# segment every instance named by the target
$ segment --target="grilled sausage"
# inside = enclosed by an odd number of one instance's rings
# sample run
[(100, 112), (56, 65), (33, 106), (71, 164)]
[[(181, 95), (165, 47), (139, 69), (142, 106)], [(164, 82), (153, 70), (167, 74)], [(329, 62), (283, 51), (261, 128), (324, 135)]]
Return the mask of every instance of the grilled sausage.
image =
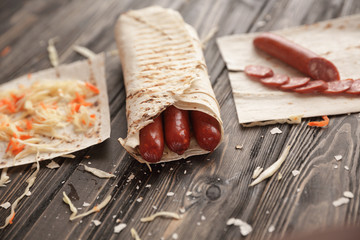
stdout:
[(189, 147), (190, 143), (190, 123), (188, 111), (179, 109), (173, 106), (169, 106), (164, 112), (164, 129), (165, 141), (169, 149), (174, 152), (180, 155), (184, 153)]
[(164, 138), (162, 121), (162, 117), (160, 114), (159, 116), (155, 118), (153, 122), (149, 124), (142, 129), (140, 131), (140, 142), (139, 149), (140, 153), (144, 160), (148, 162), (158, 162), (162, 158), (164, 147)]
[(213, 151), (219, 143), (221, 139), (221, 133), (219, 124), (216, 119), (209, 115), (199, 111), (191, 111), (190, 116), (191, 114), (191, 120), (195, 137), (196, 140), (200, 147), (208, 151)]

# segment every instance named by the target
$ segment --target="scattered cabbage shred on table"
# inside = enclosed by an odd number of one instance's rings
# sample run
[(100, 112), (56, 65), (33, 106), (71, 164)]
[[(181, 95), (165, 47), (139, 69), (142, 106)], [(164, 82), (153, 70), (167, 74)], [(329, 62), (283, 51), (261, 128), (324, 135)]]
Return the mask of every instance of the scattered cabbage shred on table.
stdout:
[[(7, 141), (6, 154), (7, 157), (14, 157), (15, 160), (37, 152), (58, 152), (64, 149), (57, 149), (57, 145), (65, 141), (71, 141), (64, 134), (60, 134), (58, 130), (72, 125), (75, 133), (84, 133), (95, 124), (96, 115), (92, 110), (93, 103), (87, 101), (88, 99), (99, 94), (98, 88), (90, 83), (77, 80), (69, 80), (58, 81), (46, 80), (34, 82), (31, 86), (27, 87), (19, 85), (17, 89), (8, 90), (0, 92), (0, 141)], [(49, 139), (57, 141), (48, 142)]]

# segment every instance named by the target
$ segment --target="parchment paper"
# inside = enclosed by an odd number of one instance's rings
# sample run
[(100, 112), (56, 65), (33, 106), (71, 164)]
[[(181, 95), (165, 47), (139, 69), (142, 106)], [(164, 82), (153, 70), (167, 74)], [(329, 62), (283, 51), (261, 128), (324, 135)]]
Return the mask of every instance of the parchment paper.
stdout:
[[(44, 70), (31, 74), (30, 80), (27, 75), (26, 75), (10, 81), (0, 86), (0, 91), (17, 88), (21, 84), (25, 86), (29, 86), (39, 80), (51, 80), (56, 81), (73, 79), (92, 83), (97, 86), (100, 91), (100, 94), (88, 100), (89, 102), (96, 103), (91, 109), (96, 115), (96, 121), (93, 128), (92, 128), (86, 133), (76, 133), (72, 130), (72, 126), (65, 128), (58, 133), (71, 139), (71, 142), (61, 144), (56, 147), (59, 149), (65, 150), (64, 151), (53, 153), (40, 153), (39, 160), (51, 159), (66, 154), (80, 150), (101, 142), (110, 137), (110, 123), (108, 99), (107, 92), (105, 74), (105, 63), (104, 54), (98, 54), (96, 57), (88, 60), (79, 61), (66, 65), (61, 65), (58, 67)], [(0, 141), (0, 169), (36, 162), (36, 158), (35, 154), (30, 155), (21, 159), (13, 160), (13, 158), (5, 158), (5, 150), (7, 146), (7, 142)], [(48, 139), (46, 143), (50, 143), (55, 140)]]
[[(293, 116), (311, 117), (327, 115), (333, 115), (351, 113), (360, 111), (360, 96), (302, 94), (290, 92), (286, 92), (264, 86), (260, 83), (250, 79), (242, 71), (246, 65), (262, 65), (270, 67), (277, 73), (284, 73), (290, 76), (305, 76), (291, 67), (272, 57), (254, 48), (252, 41), (258, 33), (228, 36), (216, 39), (223, 58), (226, 63), (228, 70), (239, 121), (241, 124), (260, 121), (278, 120), (280, 121), (270, 121), (269, 123), (283, 122)], [(351, 78), (356, 79), (360, 78), (360, 15), (355, 15), (314, 24), (280, 30), (274, 32), (295, 42), (332, 61), (337, 67), (340, 73), (341, 79)]]

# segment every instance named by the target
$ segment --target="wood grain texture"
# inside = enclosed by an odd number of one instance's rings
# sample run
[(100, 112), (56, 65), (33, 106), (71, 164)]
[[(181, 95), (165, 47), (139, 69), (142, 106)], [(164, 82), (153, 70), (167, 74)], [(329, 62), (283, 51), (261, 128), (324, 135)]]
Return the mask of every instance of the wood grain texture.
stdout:
[[(46, 49), (48, 38), (59, 37), (56, 47), (62, 63), (69, 63), (83, 58), (71, 50), (74, 44), (85, 46), (96, 52), (106, 51), (106, 70), (111, 119), (111, 138), (103, 143), (75, 153), (76, 159), (55, 159), (62, 166), (55, 170), (45, 168), (46, 162), (42, 163), (38, 177), (31, 190), (32, 195), (23, 199), (19, 204), (13, 224), (0, 231), (0, 239), (130, 239), (130, 228), (135, 228), (142, 239), (172, 239), (172, 234), (177, 233), (180, 239), (265, 239), (286, 237), (329, 227), (360, 224), (359, 208), (360, 204), (359, 173), (360, 131), (358, 114), (331, 117), (329, 128), (320, 129), (307, 127), (308, 119), (299, 125), (279, 125), (250, 128), (239, 127), (226, 68), (215, 41), (216, 37), (239, 33), (274, 30), (353, 14), (360, 13), (360, 2), (355, 0), (306, 0), (302, 1), (290, 0), (199, 0), (101, 1), (88, 0), (78, 1), (5, 0), (0, 2), (0, 50), (10, 45), (12, 50), (7, 56), (0, 58), (0, 83), (18, 76), (50, 67)], [(133, 160), (119, 144), (117, 138), (126, 136), (125, 92), (119, 58), (109, 53), (117, 48), (113, 35), (115, 21), (120, 14), (131, 9), (138, 9), (152, 5), (158, 5), (178, 10), (187, 22), (196, 28), (201, 38), (214, 28), (218, 28), (215, 37), (209, 41), (204, 52), (214, 90), (220, 105), (225, 129), (225, 140), (215, 152), (175, 162), (154, 165), (151, 173), (147, 167)], [(8, 201), (12, 203), (24, 191), (27, 179), (32, 172), (29, 165), (9, 169), (11, 181), (6, 188), (0, 188), (0, 203)], [(284, 177), (277, 181), (277, 175), (253, 187), (248, 187), (253, 171), (257, 166), (268, 167), (278, 158), (286, 145), (292, 145), (289, 155), (279, 171)], [(103, 200), (108, 194), (112, 196), (111, 202), (99, 212), (79, 220), (69, 222), (70, 210), (62, 201), (62, 194), (65, 190), (80, 212), (86, 211)], [(140, 218), (161, 211), (180, 212), (181, 207), (186, 210), (181, 220), (157, 219), (149, 223), (141, 223)], [(225, 225), (230, 217), (242, 219), (252, 225), (254, 230), (246, 238), (241, 235), (238, 227)], [(114, 173), (117, 177), (113, 179), (100, 179), (84, 171), (80, 163)], [(335, 208), (331, 202), (341, 197), (347, 189), (356, 195), (347, 205)], [(119, 235), (114, 233), (117, 218), (128, 225)], [(4, 222), (10, 210), (0, 209), (0, 223)], [(284, 133), (271, 136), (270, 130), (276, 126)], [(91, 222), (95, 219), (103, 222), (98, 227)], [(343, 159), (339, 162), (334, 159), (334, 155), (342, 155)], [(291, 170), (299, 170), (300, 174), (294, 178)], [(275, 228), (273, 233), (267, 231), (272, 224)], [(236, 149), (235, 145), (244, 145), (242, 150)], [(173, 192), (175, 196), (167, 196), (167, 192)], [(88, 207), (83, 207), (84, 202), (91, 203)]]

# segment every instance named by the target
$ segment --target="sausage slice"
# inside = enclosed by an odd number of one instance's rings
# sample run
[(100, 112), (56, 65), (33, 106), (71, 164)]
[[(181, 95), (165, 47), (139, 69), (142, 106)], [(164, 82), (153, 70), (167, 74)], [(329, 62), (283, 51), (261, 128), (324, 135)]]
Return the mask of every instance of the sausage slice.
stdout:
[(260, 78), (272, 77), (273, 76), (273, 72), (271, 68), (263, 66), (257, 65), (249, 65), (245, 67), (244, 71), (248, 76)]
[(285, 84), (280, 86), (280, 89), (285, 90), (289, 90), (301, 87), (306, 85), (310, 80), (310, 78), (306, 77), (293, 77), (291, 78), (290, 78), (289, 82)]
[(324, 91), (326, 88), (327, 90), (327, 84), (325, 81), (321, 80), (311, 80), (313, 81), (309, 81), (305, 86), (298, 88), (293, 89), (293, 91), (300, 93), (314, 93)]
[(353, 80), (351, 79), (345, 79), (347, 80), (337, 81), (332, 81), (327, 83), (328, 85), (327, 89), (323, 91), (324, 93), (329, 94), (337, 94), (342, 93), (350, 89), (353, 83)]

